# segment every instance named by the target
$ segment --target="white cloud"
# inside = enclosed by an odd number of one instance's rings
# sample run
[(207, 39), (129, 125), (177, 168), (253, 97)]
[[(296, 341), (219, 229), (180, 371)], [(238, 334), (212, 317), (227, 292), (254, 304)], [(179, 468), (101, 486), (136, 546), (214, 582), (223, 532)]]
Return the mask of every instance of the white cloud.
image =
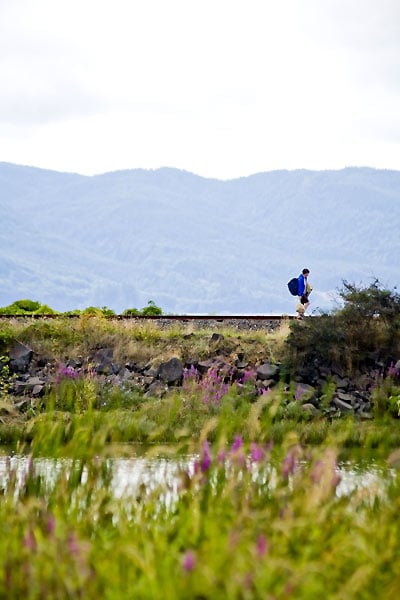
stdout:
[(227, 178), (275, 168), (336, 168), (357, 164), (400, 169), (398, 97), (399, 93), (400, 17), (397, 0), (366, 0), (362, 2), (339, 0), (229, 0), (83, 0), (3, 0), (0, 4), (0, 160), (57, 169), (93, 173), (122, 168), (174, 166), (205, 175)]

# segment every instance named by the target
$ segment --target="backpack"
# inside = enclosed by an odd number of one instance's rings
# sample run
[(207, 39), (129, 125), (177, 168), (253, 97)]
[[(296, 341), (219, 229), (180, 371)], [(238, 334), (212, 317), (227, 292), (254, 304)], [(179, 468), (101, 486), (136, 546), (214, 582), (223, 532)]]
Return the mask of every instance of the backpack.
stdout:
[(287, 285), (290, 292), (293, 296), (297, 296), (298, 294), (298, 278), (296, 277), (290, 280)]

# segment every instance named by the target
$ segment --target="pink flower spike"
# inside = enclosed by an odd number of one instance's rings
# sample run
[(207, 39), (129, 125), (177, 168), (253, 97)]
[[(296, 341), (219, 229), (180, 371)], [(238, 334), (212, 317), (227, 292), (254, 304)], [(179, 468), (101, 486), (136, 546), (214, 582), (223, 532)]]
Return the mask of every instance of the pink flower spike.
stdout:
[(268, 547), (267, 541), (264, 535), (260, 534), (257, 539), (257, 545), (256, 545), (258, 557), (262, 557), (267, 553)]
[(47, 525), (48, 534), (51, 536), (54, 534), (55, 524), (55, 518), (53, 514), (50, 514), (49, 517)]
[(220, 452), (218, 454), (218, 463), (223, 465), (226, 459), (226, 451), (222, 450), (220, 450)]
[(24, 547), (33, 552), (36, 551), (37, 546), (36, 539), (34, 533), (30, 528), (28, 532), (24, 537), (23, 542)]
[(196, 565), (196, 558), (195, 554), (192, 550), (188, 550), (183, 557), (182, 562), (182, 567), (184, 571), (189, 572), (193, 571)]
[(240, 435), (236, 435), (234, 441), (232, 445), (232, 451), (234, 452), (240, 449), (243, 445), (243, 441), (241, 436)]
[(293, 449), (289, 451), (284, 460), (282, 470), (282, 474), (284, 479), (288, 479), (289, 475), (294, 474), (296, 470), (298, 461), (297, 456), (297, 449)]
[(263, 449), (254, 442), (252, 442), (251, 445), (251, 457), (254, 462), (259, 462), (264, 457), (264, 453)]
[(201, 461), (201, 469), (203, 473), (207, 471), (210, 468), (211, 464), (211, 457), (209, 445), (208, 440), (205, 440), (203, 444), (203, 453)]

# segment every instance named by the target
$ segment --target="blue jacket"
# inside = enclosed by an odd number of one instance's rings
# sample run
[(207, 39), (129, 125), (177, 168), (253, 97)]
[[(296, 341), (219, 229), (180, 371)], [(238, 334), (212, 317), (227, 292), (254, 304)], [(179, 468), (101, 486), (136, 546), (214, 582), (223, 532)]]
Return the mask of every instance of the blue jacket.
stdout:
[(298, 276), (298, 296), (301, 296), (306, 293), (306, 285), (307, 281), (303, 274), (300, 274), (299, 278)]

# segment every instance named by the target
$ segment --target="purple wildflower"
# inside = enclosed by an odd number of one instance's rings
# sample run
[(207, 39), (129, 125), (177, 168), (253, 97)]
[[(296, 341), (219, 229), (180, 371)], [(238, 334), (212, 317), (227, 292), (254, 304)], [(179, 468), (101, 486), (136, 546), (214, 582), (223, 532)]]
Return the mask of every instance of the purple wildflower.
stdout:
[(204, 474), (210, 468), (211, 464), (211, 457), (209, 445), (208, 440), (205, 440), (203, 444), (203, 452), (201, 460), (201, 469)]
[(192, 364), (190, 368), (190, 369), (185, 368), (183, 371), (183, 379), (185, 380), (189, 379), (193, 379), (197, 380), (199, 375), (199, 373), (197, 369), (195, 368), (193, 364)]
[(240, 435), (236, 435), (231, 448), (231, 457), (235, 462), (238, 465), (242, 465), (246, 462), (246, 458), (243, 447), (243, 441), (241, 436)]
[(51, 536), (53, 536), (55, 527), (55, 518), (53, 514), (50, 514), (48, 519), (47, 528), (48, 534)]
[(396, 378), (399, 374), (399, 370), (393, 362), (392, 361), (389, 367), (388, 366), (387, 374), (389, 377)]
[(294, 474), (296, 470), (298, 461), (297, 458), (298, 452), (297, 448), (293, 448), (295, 449), (290, 450), (286, 456), (283, 463), (282, 472), (284, 479), (287, 479), (290, 474)]
[(241, 448), (242, 448), (243, 444), (243, 441), (241, 436), (240, 435), (236, 435), (234, 441), (232, 445), (232, 452), (235, 452)]
[(224, 464), (226, 459), (226, 451), (224, 450), (220, 450), (218, 454), (218, 463), (220, 464)]
[(256, 378), (256, 372), (254, 369), (250, 368), (244, 372), (243, 376), (240, 381), (240, 382), (244, 384), (245, 383), (248, 381), (254, 382)]
[(250, 447), (251, 453), (251, 459), (255, 462), (259, 462), (264, 456), (264, 450), (254, 442), (252, 442)]
[(66, 379), (74, 380), (78, 378), (78, 372), (72, 367), (71, 366), (61, 365), (58, 372), (57, 377), (57, 383), (60, 383), (61, 380)]
[(323, 464), (321, 460), (317, 460), (315, 463), (310, 475), (312, 482), (316, 484), (320, 482), (323, 472)]
[(188, 550), (183, 557), (182, 562), (182, 567), (184, 571), (189, 572), (193, 571), (196, 565), (196, 557), (195, 553), (191, 550)]
[(227, 392), (229, 388), (228, 384), (224, 383), (223, 378), (218, 372), (216, 368), (210, 368), (207, 373), (199, 384), (199, 389), (201, 390), (202, 402), (206, 404), (213, 402), (219, 404), (220, 400)]
[(267, 540), (264, 535), (260, 534), (257, 539), (257, 541), (256, 548), (258, 557), (262, 558), (267, 552), (268, 550), (268, 545)]
[(33, 552), (36, 551), (37, 545), (36, 539), (34, 533), (30, 528), (28, 532), (25, 536), (23, 542), (24, 547)]

